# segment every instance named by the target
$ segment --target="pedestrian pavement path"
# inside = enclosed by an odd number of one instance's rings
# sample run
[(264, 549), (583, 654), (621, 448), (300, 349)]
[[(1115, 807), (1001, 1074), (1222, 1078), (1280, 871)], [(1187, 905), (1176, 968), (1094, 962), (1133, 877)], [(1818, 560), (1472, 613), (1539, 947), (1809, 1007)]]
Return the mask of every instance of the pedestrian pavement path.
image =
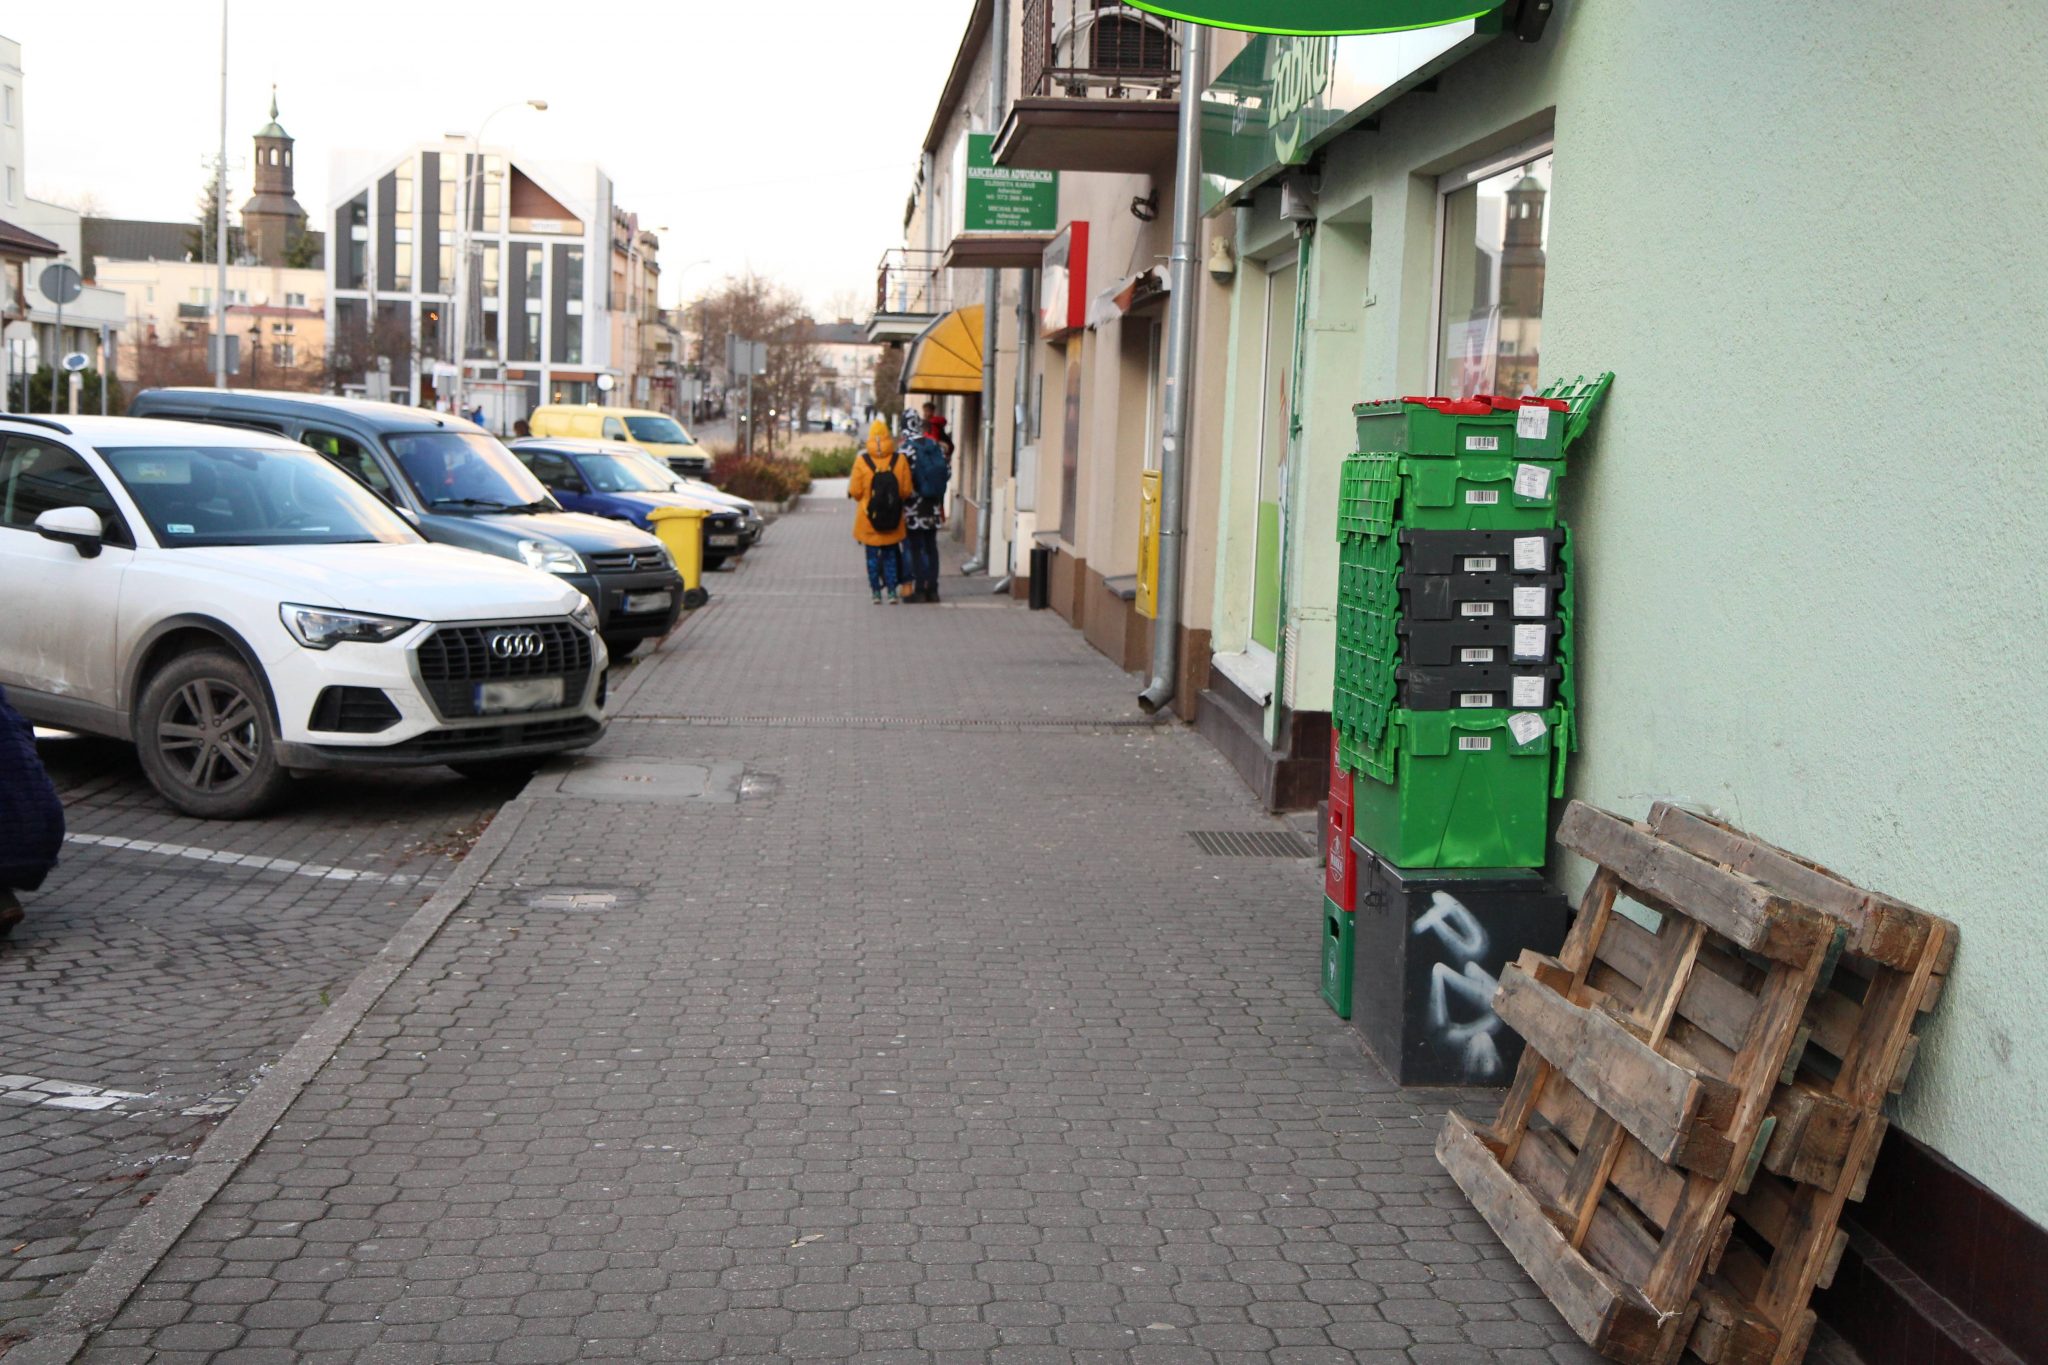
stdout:
[(1142, 719), (1129, 680), (1055, 617), (987, 597), (985, 581), (949, 574), (942, 606), (870, 607), (844, 501), (814, 496), (780, 521), (699, 613), (623, 685), (611, 733), (576, 772), (545, 775), (502, 812), (438, 913), (356, 998), (362, 1019), (280, 1071), (302, 1073), (275, 1126), (188, 1204), (197, 1211), (125, 1303), (75, 1303), (87, 1361), (655, 1361), (808, 1358), (950, 1363), (1590, 1360), (1438, 1169), (1430, 1152), (1447, 1094), (1393, 1088), (1316, 996), (1319, 871), (1309, 858), (1210, 857), (1191, 831), (1281, 831), (1197, 735)]

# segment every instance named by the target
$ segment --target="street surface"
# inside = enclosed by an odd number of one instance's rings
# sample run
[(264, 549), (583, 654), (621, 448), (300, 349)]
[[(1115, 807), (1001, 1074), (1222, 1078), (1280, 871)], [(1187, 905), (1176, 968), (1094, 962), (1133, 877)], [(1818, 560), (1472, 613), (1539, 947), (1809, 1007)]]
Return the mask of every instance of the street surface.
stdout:
[[(1431, 1146), (1449, 1094), (1393, 1088), (1316, 996), (1320, 871), (1310, 857), (1211, 857), (1191, 831), (1282, 832), (1199, 736), (1140, 716), (1132, 684), (1051, 613), (1032, 613), (950, 573), (941, 607), (871, 607), (842, 499), (808, 499), (624, 687), (612, 731), (590, 758), (543, 775), (503, 809), (462, 875), (480, 878), (79, 1357), (96, 1363), (231, 1360), (505, 1362), (845, 1358), (882, 1362), (1580, 1361), (1590, 1359), (1436, 1166)], [(93, 850), (70, 876), (105, 861), (107, 894), (159, 878), (128, 920), (59, 932), (41, 897), (27, 947), (55, 935), (79, 967), (115, 955), (104, 998), (227, 962), (213, 1026), (262, 1018), (244, 1062), (303, 1022), (381, 932), (421, 902), (426, 883), (336, 885), (284, 872), (188, 886), (207, 863)], [(37, 1063), (69, 1079), (203, 1101), (247, 1078), (215, 1045), (202, 1075), (176, 1069), (207, 1021), (175, 1016), (152, 1053), (141, 1038), (95, 1048), (58, 1036), (96, 1011), (44, 1014)], [(396, 812), (354, 790), (254, 852), (395, 874), (440, 874), (447, 854), (382, 833)], [(489, 807), (477, 790), (423, 778), (404, 793), (422, 827), (462, 829)], [(79, 828), (231, 847), (247, 829), (176, 830), (140, 798)]]

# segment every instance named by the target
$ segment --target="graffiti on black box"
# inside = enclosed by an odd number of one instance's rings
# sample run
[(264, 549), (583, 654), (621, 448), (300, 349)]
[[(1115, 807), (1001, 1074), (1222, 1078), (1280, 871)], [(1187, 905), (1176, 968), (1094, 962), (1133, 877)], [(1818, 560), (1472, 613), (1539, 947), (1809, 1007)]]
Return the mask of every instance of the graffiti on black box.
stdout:
[(1444, 958), (1431, 964), (1427, 1011), (1431, 1038), (1446, 1051), (1460, 1058), (1465, 1083), (1489, 1083), (1500, 1077), (1504, 1062), (1495, 1035), (1504, 1027), (1491, 1005), (1499, 981), (1479, 963), (1491, 944), (1482, 924), (1461, 901), (1443, 890), (1435, 890), (1428, 910), (1414, 921), (1411, 934), (1432, 939)]

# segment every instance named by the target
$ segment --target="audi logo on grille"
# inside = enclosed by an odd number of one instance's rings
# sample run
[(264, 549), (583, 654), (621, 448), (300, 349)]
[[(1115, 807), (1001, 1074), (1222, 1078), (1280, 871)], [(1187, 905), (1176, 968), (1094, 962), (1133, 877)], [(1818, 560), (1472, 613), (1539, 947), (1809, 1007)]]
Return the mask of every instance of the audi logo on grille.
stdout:
[(490, 653), (498, 659), (532, 658), (541, 656), (545, 650), (545, 642), (536, 631), (502, 632), (492, 636), (489, 642)]

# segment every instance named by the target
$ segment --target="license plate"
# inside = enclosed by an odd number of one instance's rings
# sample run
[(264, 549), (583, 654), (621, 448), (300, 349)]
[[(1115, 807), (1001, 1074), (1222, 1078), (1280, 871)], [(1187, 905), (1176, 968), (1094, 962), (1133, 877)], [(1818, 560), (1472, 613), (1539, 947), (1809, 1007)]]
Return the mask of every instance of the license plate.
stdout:
[(564, 693), (563, 681), (560, 677), (480, 683), (476, 687), (475, 696), (477, 713), (489, 714), (535, 710), (562, 705)]
[(665, 591), (649, 593), (630, 593), (625, 596), (623, 606), (626, 614), (640, 614), (668, 610), (673, 600), (671, 593)]
[(708, 536), (708, 544), (713, 547), (732, 547), (737, 546), (739, 537), (735, 534)]

